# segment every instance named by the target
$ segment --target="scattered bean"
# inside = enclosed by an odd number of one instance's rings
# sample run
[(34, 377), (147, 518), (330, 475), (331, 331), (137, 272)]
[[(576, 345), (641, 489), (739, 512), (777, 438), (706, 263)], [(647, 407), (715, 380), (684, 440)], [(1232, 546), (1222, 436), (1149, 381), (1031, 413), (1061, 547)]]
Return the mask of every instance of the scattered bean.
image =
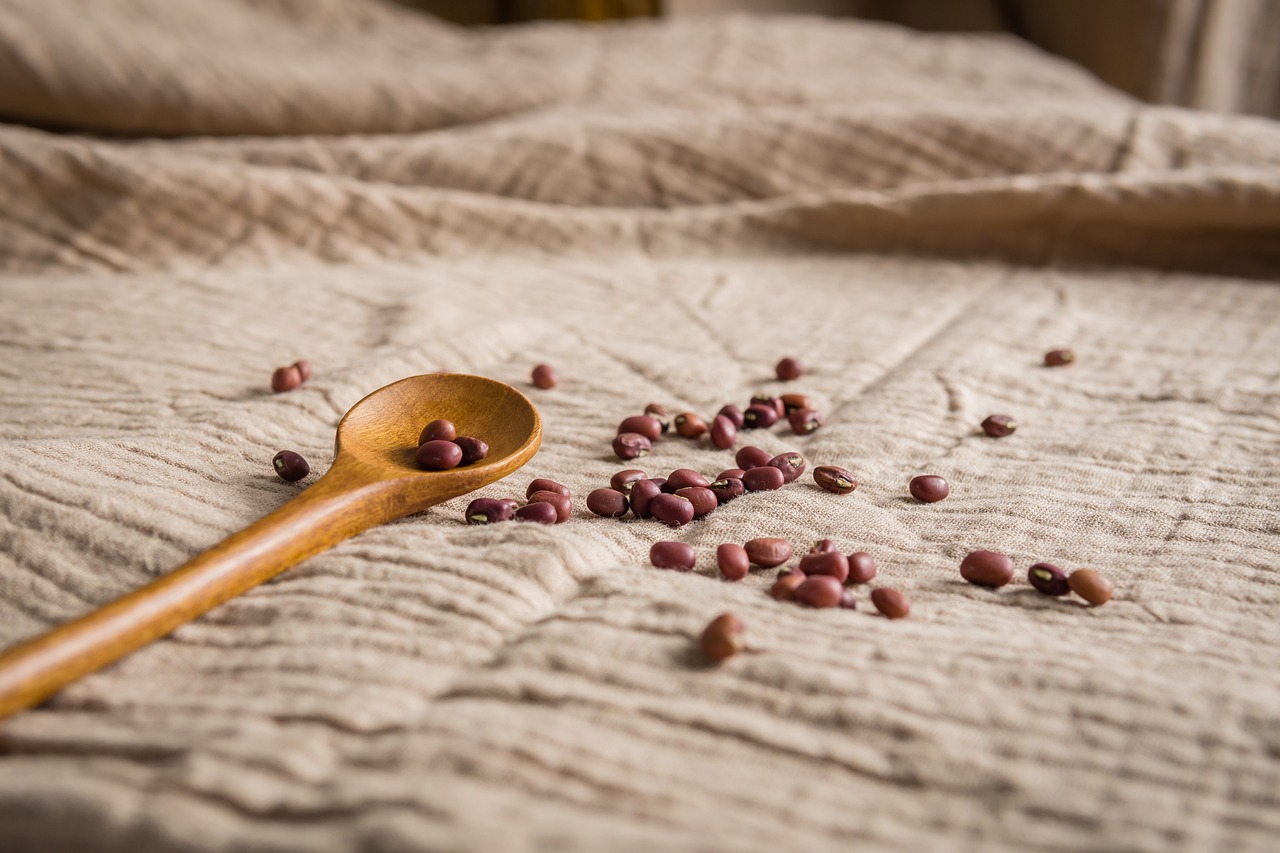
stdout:
[(572, 495), (569, 488), (555, 481), (544, 478), (536, 478), (530, 482), (526, 490), (526, 498), (531, 497), (535, 492), (544, 491), (554, 492), (568, 497)]
[(1074, 570), (1070, 575), (1068, 581), (1071, 590), (1094, 606), (1099, 606), (1109, 601), (1113, 595), (1114, 587), (1111, 581), (1095, 570), (1086, 568)]
[(693, 518), (698, 519), (707, 515), (716, 509), (719, 504), (717, 495), (708, 488), (693, 486), (679, 489), (675, 492), (676, 496), (683, 497), (693, 505)]
[(479, 525), (495, 523), (511, 520), (514, 515), (513, 502), (503, 499), (478, 498), (470, 502), (464, 515), (467, 525)]
[(762, 405), (773, 408), (779, 419), (785, 415), (785, 406), (779, 397), (762, 392), (759, 392), (750, 398), (750, 404), (755, 405)]
[(1076, 359), (1074, 352), (1068, 349), (1055, 349), (1046, 353), (1044, 357), (1044, 366), (1053, 367), (1067, 366), (1073, 363)]
[(751, 540), (744, 545), (744, 549), (752, 563), (763, 568), (772, 568), (786, 562), (793, 555), (793, 548), (787, 540), (775, 537), (760, 537)]
[(698, 438), (708, 431), (706, 424), (696, 413), (686, 412), (676, 416), (674, 423), (678, 434), (686, 438)]
[(696, 555), (693, 547), (685, 543), (673, 541), (661, 541), (652, 545), (650, 551), (650, 560), (652, 565), (658, 568), (687, 571), (693, 569), (696, 563)]
[(694, 507), (691, 501), (686, 498), (672, 494), (661, 494), (652, 500), (649, 506), (649, 510), (653, 518), (671, 527), (678, 527), (688, 523), (694, 518)]
[(765, 404), (753, 403), (744, 413), (744, 429), (766, 429), (778, 421), (779, 416), (774, 408)]
[(299, 360), (294, 363), (293, 367), (298, 370), (301, 382), (306, 383), (312, 376), (313, 372), (311, 364), (306, 360)]
[(667, 478), (667, 483), (672, 493), (680, 489), (693, 486), (706, 487), (709, 483), (706, 477), (693, 469), (681, 468), (670, 472)]
[(489, 445), (483, 440), (470, 436), (457, 436), (453, 441), (462, 449), (462, 465), (468, 465), (486, 458), (489, 451)]
[(281, 450), (273, 457), (272, 464), (279, 477), (285, 481), (292, 482), (302, 479), (310, 473), (310, 466), (306, 459), (296, 452), (289, 450)]
[(749, 469), (744, 475), (742, 481), (746, 490), (752, 492), (780, 489), (785, 481), (785, 476), (781, 469), (770, 465), (766, 465), (761, 467)]
[(666, 435), (670, 426), (670, 421), (665, 408), (661, 404), (655, 403), (649, 403), (644, 410), (644, 414), (653, 417), (659, 421), (662, 433)]
[(909, 488), (911, 495), (922, 502), (936, 502), (945, 499), (949, 493), (949, 485), (944, 478), (934, 475), (922, 475), (914, 478), (910, 481)]
[(837, 578), (827, 575), (809, 576), (794, 589), (794, 597), (796, 601), (814, 608), (827, 608), (834, 607), (840, 604), (843, 592), (843, 586)]
[(806, 580), (806, 576), (799, 572), (781, 574), (775, 581), (770, 590), (770, 595), (778, 600), (789, 601), (794, 600), (795, 589)]
[(666, 491), (666, 478), (662, 477), (652, 477), (648, 480), (658, 487), (660, 491)]
[(572, 511), (572, 502), (570, 497), (561, 493), (547, 490), (535, 492), (527, 498), (529, 503), (546, 503), (552, 505), (556, 511), (556, 524), (563, 523), (570, 519)]
[(737, 428), (730, 418), (724, 415), (717, 415), (712, 424), (710, 431), (711, 442), (718, 449), (729, 449), (736, 442)]
[(857, 605), (857, 597), (853, 590), (849, 589), (844, 589), (841, 594), (840, 602), (838, 606), (844, 609), (856, 609)]
[(644, 471), (637, 469), (627, 469), (616, 473), (611, 477), (610, 486), (615, 490), (628, 495), (636, 481), (646, 479), (647, 475)]
[(981, 422), (981, 427), (986, 435), (997, 438), (1011, 435), (1017, 428), (1018, 424), (1011, 416), (999, 414), (989, 416)]
[(829, 551), (808, 554), (801, 559), (799, 566), (800, 570), (808, 576), (823, 575), (834, 577), (843, 584), (849, 576), (849, 565), (847, 557), (841, 552), (833, 550)]
[(784, 482), (789, 483), (797, 479), (806, 470), (806, 460), (802, 455), (796, 452), (787, 452), (773, 457), (768, 464), (784, 473)]
[(859, 551), (848, 555), (849, 571), (848, 582), (854, 584), (864, 584), (876, 577), (878, 569), (874, 559), (866, 552)]
[(454, 468), (461, 463), (463, 454), (461, 447), (452, 441), (438, 440), (431, 440), (422, 444), (418, 449), (416, 456), (416, 461), (421, 467), (431, 470), (444, 470)]
[(733, 424), (736, 430), (743, 428), (743, 413), (739, 408), (731, 404), (723, 406), (718, 412), (716, 416), (723, 416), (728, 418)]
[(1012, 559), (1003, 553), (982, 550), (969, 553), (960, 564), (960, 571), (963, 578), (972, 584), (994, 588), (1003, 586), (1010, 582), (1014, 574), (1014, 565)]
[(781, 394), (779, 398), (783, 404), (784, 410), (784, 415), (790, 415), (793, 411), (812, 408), (809, 399), (806, 395), (798, 393)]
[(735, 453), (735, 461), (739, 468), (745, 471), (754, 468), (768, 465), (773, 456), (759, 447), (749, 445), (741, 448)]
[(598, 488), (589, 493), (587, 500), (587, 508), (593, 513), (599, 516), (613, 518), (619, 518), (626, 515), (629, 504), (627, 495), (620, 491), (610, 488)]
[(421, 432), (419, 439), (419, 446), (429, 440), (437, 440), (454, 441), (457, 437), (456, 428), (452, 422), (444, 419), (437, 419), (428, 423)]
[(634, 481), (630, 497), (632, 511), (638, 518), (645, 519), (651, 518), (650, 506), (652, 501), (662, 494), (660, 483), (652, 479)]
[(1028, 571), (1028, 580), (1037, 591), (1050, 596), (1064, 596), (1070, 591), (1069, 581), (1066, 573), (1057, 566), (1047, 563), (1038, 563), (1031, 566)]
[(292, 390), (300, 386), (303, 382), (301, 374), (296, 365), (285, 367), (277, 368), (272, 375), (271, 385), (273, 392), (280, 393)]
[(652, 445), (649, 439), (637, 433), (624, 433), (615, 437), (612, 443), (613, 452), (621, 459), (628, 460), (645, 456), (650, 452)]
[(553, 505), (543, 502), (528, 503), (514, 512), (515, 519), (519, 521), (525, 521), (551, 525), (557, 523), (557, 510)]
[(715, 477), (715, 480), (730, 479), (740, 479), (745, 474), (745, 470), (740, 468), (731, 468), (721, 472)]
[(807, 435), (813, 433), (823, 425), (824, 421), (822, 415), (811, 409), (797, 409), (787, 414), (788, 421), (794, 433), (800, 435)]
[(848, 470), (835, 466), (818, 466), (813, 471), (814, 482), (826, 491), (838, 494), (848, 494), (857, 489), (858, 482)]
[(725, 543), (718, 546), (716, 553), (717, 565), (721, 573), (727, 580), (735, 581), (741, 580), (749, 574), (750, 560), (746, 551), (743, 547), (734, 543)]
[(776, 374), (778, 379), (784, 381), (791, 381), (799, 378), (804, 372), (804, 365), (798, 360), (791, 357), (786, 357), (779, 361), (776, 367)]
[(618, 425), (617, 434), (634, 433), (642, 435), (652, 442), (658, 440), (663, 432), (661, 423), (657, 418), (647, 415), (639, 415), (626, 418)]
[(740, 496), (746, 492), (745, 487), (740, 478), (721, 478), (711, 483), (708, 487), (716, 497), (719, 504), (722, 505)]
[(823, 553), (835, 550), (834, 542), (828, 538), (813, 541), (809, 549), (809, 554)]
[(743, 638), (744, 629), (740, 620), (731, 613), (725, 613), (715, 619), (704, 629), (699, 642), (701, 650), (712, 660), (720, 662), (742, 651), (745, 645)]
[(882, 587), (871, 591), (871, 600), (876, 609), (889, 619), (899, 619), (904, 618), (910, 613), (910, 602), (904, 594), (895, 589)]
[(533, 385), (540, 389), (546, 390), (558, 386), (558, 377), (556, 371), (550, 365), (544, 364), (539, 364), (533, 368), (531, 376)]

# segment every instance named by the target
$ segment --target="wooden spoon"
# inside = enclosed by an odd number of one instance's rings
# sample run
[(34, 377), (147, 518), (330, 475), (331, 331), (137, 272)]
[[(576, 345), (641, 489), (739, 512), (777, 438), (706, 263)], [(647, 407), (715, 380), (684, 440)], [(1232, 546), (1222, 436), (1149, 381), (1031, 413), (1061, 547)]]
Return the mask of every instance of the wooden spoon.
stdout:
[[(452, 374), (433, 374), (406, 378), (369, 394), (348, 411), (337, 428), (334, 464), (324, 476), (285, 505), (159, 579), (87, 615), (19, 645), (0, 655), (0, 719), (41, 701), (69, 683), (114, 662), (215, 607), (357, 533), (475, 490), (516, 470), (533, 456), (541, 442), (541, 419), (530, 401), (511, 387), (483, 377)], [(423, 425), (439, 417), (453, 421), (460, 434), (481, 438), (491, 446), (488, 456), (478, 463), (445, 471), (421, 471), (414, 460)]]

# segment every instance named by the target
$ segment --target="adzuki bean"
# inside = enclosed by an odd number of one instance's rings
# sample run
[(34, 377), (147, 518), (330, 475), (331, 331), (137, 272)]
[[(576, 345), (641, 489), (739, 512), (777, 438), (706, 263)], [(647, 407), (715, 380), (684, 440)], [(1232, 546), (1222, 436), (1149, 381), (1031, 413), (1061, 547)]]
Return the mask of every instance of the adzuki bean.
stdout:
[(616, 473), (611, 477), (610, 484), (611, 488), (625, 494), (629, 494), (636, 481), (647, 479), (647, 475), (644, 471), (637, 469), (626, 469)]
[(652, 500), (649, 506), (649, 510), (653, 518), (670, 527), (679, 527), (692, 521), (694, 517), (694, 507), (691, 501), (686, 498), (672, 494), (661, 494)]
[(511, 520), (514, 515), (514, 508), (509, 500), (501, 499), (478, 498), (470, 502), (464, 515), (467, 525), (480, 525), (496, 523)]
[(787, 417), (793, 432), (798, 435), (807, 435), (813, 433), (823, 425), (824, 421), (821, 414), (811, 409), (798, 409), (789, 413)]
[(561, 493), (547, 490), (535, 492), (527, 498), (529, 503), (546, 503), (555, 507), (557, 524), (568, 521), (572, 512), (572, 502), (570, 497)]
[(783, 404), (784, 410), (784, 415), (788, 415), (797, 410), (806, 409), (810, 409), (811, 405), (809, 399), (806, 395), (798, 393), (781, 394), (779, 398)]
[(1111, 581), (1095, 570), (1086, 568), (1074, 570), (1070, 575), (1068, 581), (1071, 590), (1092, 605), (1099, 606), (1109, 601), (1113, 595), (1114, 587)]
[(995, 414), (989, 416), (981, 422), (981, 428), (987, 436), (996, 438), (1005, 437), (1012, 434), (1016, 431), (1018, 424), (1010, 415)]
[(798, 360), (791, 357), (786, 357), (779, 361), (775, 369), (776, 374), (778, 379), (782, 381), (791, 381), (799, 378), (804, 372), (804, 365)]
[(672, 493), (680, 489), (693, 486), (706, 487), (709, 483), (706, 477), (696, 470), (681, 467), (670, 472), (667, 478), (667, 485)]
[(816, 484), (826, 491), (842, 495), (851, 493), (857, 488), (858, 482), (848, 470), (835, 466), (818, 466), (813, 471), (813, 476)]
[(877, 588), (871, 592), (870, 599), (877, 610), (889, 619), (899, 619), (904, 618), (910, 613), (910, 603), (906, 596), (897, 590), (890, 588)]
[(542, 502), (534, 502), (521, 507), (514, 512), (515, 520), (552, 525), (557, 523), (557, 512), (555, 507), (548, 503)]
[(650, 561), (652, 565), (658, 568), (687, 571), (693, 569), (696, 563), (696, 555), (693, 547), (685, 543), (673, 541), (661, 541), (652, 545), (650, 551)]
[(795, 588), (794, 593), (795, 600), (810, 607), (819, 608), (827, 608), (834, 607), (840, 604), (843, 592), (842, 584), (834, 577), (826, 575), (816, 575), (808, 577)]
[(1043, 594), (1051, 596), (1062, 596), (1067, 594), (1070, 590), (1067, 574), (1057, 566), (1047, 563), (1038, 563), (1031, 566), (1028, 571), (1028, 580), (1035, 589)]
[(759, 447), (749, 445), (741, 448), (735, 453), (735, 461), (739, 468), (745, 471), (754, 468), (768, 465), (773, 456)]
[(715, 478), (715, 480), (730, 479), (740, 479), (745, 474), (745, 470), (740, 468), (731, 468), (720, 472)]
[(834, 577), (843, 584), (849, 576), (849, 566), (847, 557), (840, 551), (830, 551), (807, 554), (800, 560), (799, 567), (802, 572), (808, 576), (823, 575)]
[(659, 483), (652, 479), (638, 480), (633, 485), (630, 497), (632, 511), (638, 518), (645, 519), (651, 518), (650, 505), (655, 498), (663, 494)]
[(272, 392), (279, 393), (290, 391), (300, 386), (303, 381), (301, 374), (296, 365), (277, 368), (273, 373), (271, 382)]
[(835, 550), (835, 546), (832, 540), (828, 538), (816, 540), (811, 544), (808, 553), (813, 554), (829, 552)]
[(298, 370), (300, 378), (303, 383), (307, 382), (311, 378), (313, 373), (311, 364), (306, 360), (299, 360), (294, 363), (293, 367)]
[(442, 440), (431, 440), (422, 444), (418, 449), (416, 456), (416, 461), (421, 467), (432, 470), (447, 470), (458, 466), (462, 460), (462, 450), (455, 442)]
[(1074, 352), (1068, 349), (1057, 349), (1047, 352), (1044, 356), (1044, 365), (1050, 367), (1054, 367), (1067, 366), (1075, 362), (1076, 358)]
[(421, 432), (419, 439), (419, 446), (429, 440), (437, 440), (454, 441), (457, 437), (456, 427), (451, 421), (444, 419), (437, 419), (428, 423)]
[(865, 584), (876, 577), (878, 569), (874, 559), (866, 552), (861, 551), (848, 554), (849, 574), (847, 582), (854, 584)]
[(553, 388), (558, 385), (558, 376), (554, 368), (547, 364), (539, 364), (533, 368), (531, 375), (531, 380), (535, 387), (545, 390)]
[(795, 589), (806, 580), (806, 576), (799, 572), (793, 572), (779, 575), (770, 589), (770, 595), (777, 600), (788, 601), (794, 600)]
[(273, 467), (279, 477), (288, 482), (294, 482), (307, 476), (310, 472), (310, 465), (302, 455), (290, 450), (281, 450), (272, 459)]
[(589, 493), (587, 500), (587, 507), (593, 513), (599, 516), (613, 518), (619, 518), (627, 514), (629, 501), (627, 495), (620, 491), (610, 488), (598, 488)]
[(704, 630), (699, 640), (700, 649), (713, 661), (720, 662), (742, 651), (745, 646), (743, 637), (744, 628), (740, 620), (731, 613), (725, 613), (713, 620)]
[(745, 543), (744, 548), (751, 562), (763, 568), (772, 568), (786, 562), (793, 555), (793, 548), (787, 540), (775, 537), (759, 537)]
[(721, 573), (727, 580), (734, 581), (742, 580), (749, 573), (750, 565), (750, 560), (745, 549), (741, 546), (734, 543), (725, 543), (718, 546), (716, 553), (717, 565)]
[(850, 589), (844, 589), (842, 592), (839, 607), (845, 609), (856, 609), (857, 605), (857, 600), (856, 593)]
[(718, 411), (717, 416), (723, 416), (729, 419), (732, 423), (736, 430), (743, 427), (743, 412), (736, 406), (731, 404), (727, 404)]
[(617, 429), (617, 434), (634, 433), (642, 435), (652, 442), (658, 440), (662, 433), (662, 424), (657, 418), (646, 415), (639, 415), (626, 418), (620, 423)]
[(644, 414), (653, 417), (659, 421), (662, 433), (666, 435), (670, 426), (670, 420), (665, 409), (662, 405), (655, 403), (649, 403), (644, 410)]
[(750, 403), (752, 405), (762, 405), (772, 408), (779, 418), (785, 416), (785, 406), (779, 397), (760, 392), (752, 396)]
[(651, 451), (652, 445), (649, 439), (637, 433), (624, 433), (615, 437), (612, 443), (613, 452), (621, 459), (626, 460), (638, 458), (646, 455)]
[(712, 444), (719, 449), (729, 449), (735, 443), (737, 434), (737, 427), (726, 415), (717, 415), (710, 429), (710, 436)]
[(796, 452), (787, 452), (773, 457), (768, 464), (782, 472), (784, 476), (784, 483), (790, 483), (797, 479), (806, 469), (806, 460), (802, 455)]
[(719, 505), (718, 496), (708, 488), (693, 486), (679, 489), (675, 492), (676, 496), (685, 498), (693, 505), (693, 518), (698, 519), (707, 515), (716, 509)]
[(678, 434), (686, 438), (697, 438), (706, 433), (708, 429), (705, 423), (696, 413), (686, 412), (676, 416), (674, 423)]
[(753, 403), (744, 413), (744, 429), (766, 429), (776, 423), (779, 417), (775, 408), (765, 404)]
[(780, 488), (784, 485), (785, 476), (780, 469), (770, 465), (749, 469), (743, 476), (742, 481), (746, 490), (751, 492), (773, 490)]
[(535, 492), (544, 491), (554, 492), (566, 496), (571, 496), (571, 492), (569, 488), (555, 481), (544, 478), (537, 478), (529, 482), (526, 492), (526, 498), (531, 497)]
[(467, 465), (484, 459), (489, 451), (489, 445), (484, 441), (476, 437), (461, 435), (456, 437), (454, 441), (462, 450), (462, 460), (460, 464)]
[(1010, 557), (1002, 553), (984, 550), (969, 553), (960, 563), (960, 571), (963, 578), (973, 584), (993, 588), (1001, 587), (1010, 582), (1014, 575), (1014, 564)]
[(744, 494), (746, 490), (740, 478), (721, 478), (711, 483), (708, 487), (716, 497), (719, 504), (722, 505)]
[(946, 498), (949, 493), (949, 485), (944, 478), (934, 475), (922, 475), (913, 478), (909, 484), (909, 490), (912, 496), (923, 502), (937, 502)]

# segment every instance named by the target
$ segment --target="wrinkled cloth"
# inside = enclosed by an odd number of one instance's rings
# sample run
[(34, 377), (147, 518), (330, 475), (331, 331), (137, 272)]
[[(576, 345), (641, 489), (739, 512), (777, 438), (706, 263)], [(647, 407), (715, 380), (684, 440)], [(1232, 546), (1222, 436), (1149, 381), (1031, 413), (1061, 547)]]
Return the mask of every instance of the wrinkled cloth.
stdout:
[[(1000, 36), (925, 36), (886, 26), (795, 17), (461, 31), (400, 8), (358, 1), (13, 0), (0, 18), (0, 486), (0, 645), (17, 643), (139, 587), (284, 503), (329, 467), (335, 423), (364, 394), (405, 376), (440, 370), (485, 374), (526, 392), (544, 418), (543, 448), (525, 468), (479, 494), (519, 497), (534, 476), (569, 485), (577, 503), (568, 524), (464, 525), (465, 497), (354, 537), (0, 725), (0, 846), (7, 851), (802, 850), (1269, 850), (1280, 822), (1280, 124), (1139, 105), (1074, 68)], [(748, 495), (683, 528), (592, 517), (584, 497), (623, 467), (608, 448), (618, 422), (650, 402), (709, 415), (760, 390), (806, 392), (827, 418), (811, 437), (776, 427), (738, 440), (852, 469), (861, 485), (847, 497), (821, 492), (808, 474), (777, 492)], [(877, 617), (862, 586), (856, 611), (804, 609), (766, 596), (774, 571), (720, 581), (714, 547), (765, 535), (873, 553), (882, 584), (910, 596), (909, 619)], [(1023, 574), (1036, 561), (1101, 570), (1117, 589), (1103, 608), (1036, 594)], [(733, 466), (733, 452), (667, 436), (637, 465), (656, 476), (684, 466), (712, 474)], [(744, 621), (749, 651), (713, 667), (695, 649), (703, 625), (728, 610)], [(978, 548), (1011, 554), (1019, 576), (994, 592), (961, 581), (958, 562)], [(699, 565), (687, 574), (648, 566), (649, 546), (667, 538), (693, 544)], [(299, 485), (279, 481), (269, 461), (283, 447), (302, 452), (315, 472)], [(927, 506), (907, 497), (907, 480), (924, 472), (948, 478), (951, 497)], [(305, 357), (316, 373), (300, 390), (271, 394), (270, 371)], [(1016, 434), (991, 440), (976, 426), (992, 412), (1016, 417)], [(785, 385), (772, 376), (782, 355), (802, 357), (808, 374)], [(528, 371), (542, 361), (559, 368), (559, 388), (533, 389)], [(1069, 368), (1043, 368), (1042, 353), (1065, 345), (1079, 356)]]

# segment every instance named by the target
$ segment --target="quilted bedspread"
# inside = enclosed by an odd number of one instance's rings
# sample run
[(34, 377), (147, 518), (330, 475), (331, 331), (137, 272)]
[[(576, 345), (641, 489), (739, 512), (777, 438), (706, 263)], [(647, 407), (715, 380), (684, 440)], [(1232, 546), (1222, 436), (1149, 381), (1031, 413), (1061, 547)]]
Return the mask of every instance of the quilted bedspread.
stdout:
[[(464, 525), (465, 497), (357, 536), (0, 725), (0, 847), (3, 851), (670, 851), (823, 850), (1266, 851), (1280, 838), (1280, 124), (1142, 105), (1015, 40), (797, 17), (462, 30), (373, 0), (10, 0), (0, 7), (0, 647), (15, 644), (143, 585), (287, 501), (329, 467), (336, 422), (364, 394), (406, 376), (443, 370), (492, 376), (527, 393), (544, 418), (544, 445), (528, 466), (480, 494), (519, 497), (534, 476), (567, 484), (577, 503), (567, 524)], [(653, 402), (702, 414), (781, 390), (805, 392), (827, 419), (810, 437), (775, 426), (738, 440), (853, 470), (861, 486), (847, 497), (820, 491), (808, 474), (776, 492), (750, 494), (683, 528), (591, 516), (584, 497), (622, 467), (609, 448), (618, 421)], [(715, 570), (714, 547), (759, 536), (872, 552), (880, 569), (853, 609), (810, 610), (766, 595), (776, 569), (730, 584)], [(1024, 578), (1035, 561), (1101, 570), (1117, 589), (1104, 607), (1039, 595)], [(732, 468), (733, 451), (668, 436), (638, 466), (651, 473)], [(744, 622), (749, 650), (715, 667), (696, 652), (702, 626), (726, 610)], [(1019, 575), (998, 591), (964, 583), (957, 566), (978, 548), (1011, 554)], [(664, 538), (693, 544), (699, 564), (689, 573), (653, 569), (648, 548)], [(947, 477), (952, 495), (936, 505), (910, 500), (906, 482), (922, 472)], [(271, 370), (305, 357), (316, 372), (299, 390), (271, 394)], [(891, 622), (869, 605), (874, 585), (909, 595), (911, 616)], [(282, 483), (269, 460), (286, 447), (312, 460), (309, 480)], [(997, 411), (1017, 418), (1016, 434), (992, 440), (976, 426)], [(808, 374), (783, 385), (772, 367), (785, 354), (804, 359)], [(560, 370), (559, 388), (533, 389), (529, 369), (542, 361)], [(1074, 366), (1043, 368), (1044, 351), (1074, 349)]]

